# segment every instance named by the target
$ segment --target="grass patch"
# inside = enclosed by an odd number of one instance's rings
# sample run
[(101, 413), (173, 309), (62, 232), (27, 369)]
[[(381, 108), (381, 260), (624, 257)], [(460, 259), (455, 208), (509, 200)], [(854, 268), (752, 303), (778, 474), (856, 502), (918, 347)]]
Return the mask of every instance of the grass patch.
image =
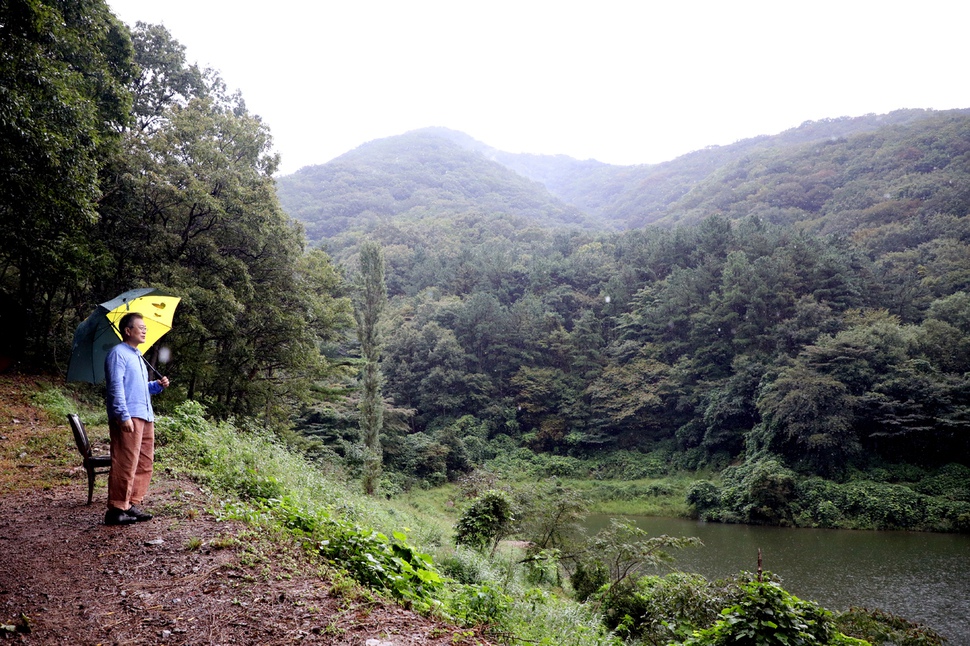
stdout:
[(569, 480), (563, 481), (566, 485), (582, 493), (592, 512), (601, 514), (630, 516), (689, 517), (691, 510), (686, 501), (686, 493), (694, 478), (686, 476), (670, 476), (662, 478), (651, 478), (628, 481), (611, 481)]
[(2, 375), (0, 379), (0, 494), (30, 489), (46, 489), (67, 484), (74, 477), (81, 477), (71, 470), (82, 463), (74, 445), (73, 437), (66, 423), (66, 415), (59, 417), (60, 412), (68, 409), (69, 400), (45, 382), (17, 375)]
[(462, 505), (458, 488), (451, 483), (431, 489), (417, 489), (391, 498), (384, 506), (386, 513), (393, 518), (398, 518), (405, 522), (412, 540), (428, 548), (436, 548), (450, 543), (450, 539)]

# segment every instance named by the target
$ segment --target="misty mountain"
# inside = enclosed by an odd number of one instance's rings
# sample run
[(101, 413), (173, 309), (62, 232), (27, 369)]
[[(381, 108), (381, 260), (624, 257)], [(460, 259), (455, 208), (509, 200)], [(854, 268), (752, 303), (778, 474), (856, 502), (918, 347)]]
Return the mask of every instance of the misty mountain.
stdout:
[[(433, 133), (480, 153), (543, 185), (554, 195), (597, 219), (606, 228), (628, 229), (655, 223), (671, 224), (682, 220), (695, 221), (719, 210), (709, 203), (707, 213), (695, 213), (698, 202), (687, 197), (698, 190), (713, 193), (732, 175), (758, 176), (770, 182), (769, 176), (792, 166), (785, 158), (789, 154), (800, 158), (813, 156), (820, 143), (833, 151), (841, 146), (849, 148), (843, 155), (848, 166), (850, 157), (875, 153), (869, 139), (853, 139), (877, 131), (882, 131), (880, 140), (893, 147), (895, 141), (911, 137), (925, 141), (951, 135), (943, 124), (951, 119), (963, 120), (970, 111), (899, 110), (888, 114), (835, 118), (808, 122), (773, 136), (763, 135), (724, 146), (711, 146), (660, 164), (625, 166), (615, 166), (592, 160), (581, 161), (562, 155), (540, 155), (507, 153), (482, 144), (464, 134), (441, 128), (430, 128), (421, 132)], [(747, 165), (755, 167), (760, 164), (766, 167), (764, 172), (741, 171)]]
[(970, 185), (965, 151), (970, 145), (970, 111), (899, 110), (888, 114), (811, 121), (776, 135), (750, 138), (725, 146), (711, 146), (660, 164), (618, 166), (560, 155), (515, 154), (497, 150), (463, 133), (443, 128), (429, 128), (370, 142), (326, 164), (308, 167), (277, 180), (282, 207), (293, 217), (305, 223), (311, 242), (352, 230), (364, 230), (395, 218), (415, 219), (473, 213), (514, 215), (540, 226), (612, 230), (637, 228), (650, 224), (672, 225), (696, 222), (712, 214), (723, 214), (734, 220), (753, 214), (775, 223), (805, 222), (824, 230), (850, 230), (878, 218), (897, 218), (932, 212), (965, 212), (970, 198), (962, 187)]
[(476, 152), (434, 133), (416, 131), (367, 143), (323, 165), (311, 166), (277, 180), (280, 202), (290, 216), (304, 223), (310, 241), (329, 238), (348, 230), (368, 229), (393, 219), (409, 220), (472, 213), (513, 215), (542, 226), (553, 227), (589, 227), (593, 223), (579, 208), (567, 204), (554, 196), (543, 186)]

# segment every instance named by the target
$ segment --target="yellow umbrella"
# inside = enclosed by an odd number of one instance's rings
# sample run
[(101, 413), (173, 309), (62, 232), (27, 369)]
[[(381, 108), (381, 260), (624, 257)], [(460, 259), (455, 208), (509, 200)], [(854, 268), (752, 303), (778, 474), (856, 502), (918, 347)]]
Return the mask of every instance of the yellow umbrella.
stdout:
[(120, 304), (108, 311), (105, 316), (110, 321), (120, 341), (121, 337), (118, 327), (121, 318), (130, 312), (136, 312), (142, 315), (147, 329), (145, 342), (139, 345), (140, 351), (145, 352), (166, 333), (171, 330), (175, 310), (181, 299), (178, 297), (162, 294), (156, 290), (150, 290), (154, 293), (137, 296), (129, 299), (124, 299), (125, 295), (147, 290), (132, 290), (103, 305), (123, 300)]

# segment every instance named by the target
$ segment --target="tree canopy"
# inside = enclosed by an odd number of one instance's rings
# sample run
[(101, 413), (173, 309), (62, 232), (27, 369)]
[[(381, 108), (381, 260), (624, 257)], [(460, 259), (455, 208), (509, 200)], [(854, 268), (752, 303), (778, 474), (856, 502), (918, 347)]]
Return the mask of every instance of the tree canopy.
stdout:
[(307, 254), (302, 229), (280, 209), (272, 176), (278, 163), (268, 128), (247, 110), (241, 95), (228, 93), (218, 74), (187, 64), (183, 48), (163, 27), (140, 24), (130, 31), (113, 17), (104, 2), (4, 2), (0, 24), (4, 45), (0, 60), (4, 81), (1, 155), (8, 172), (0, 182), (0, 222), (5, 237), (0, 288), (5, 351), (35, 365), (65, 365), (73, 328), (99, 303), (133, 287), (152, 285), (182, 296), (174, 331), (165, 338), (176, 361), (168, 368), (179, 396), (201, 399), (215, 414), (257, 415), (284, 422), (293, 405), (305, 399), (314, 383), (333, 367), (320, 350), (349, 326), (349, 302), (341, 294), (340, 273), (321, 250)]
[[(566, 195), (562, 178), (583, 179), (587, 188), (620, 170), (603, 165), (502, 155), (456, 132), (433, 129), (369, 144), (328, 165), (305, 169), (291, 178), (302, 183), (303, 208), (349, 208), (325, 242), (338, 260), (352, 257), (359, 240), (378, 240), (385, 250), (390, 307), (384, 369), (392, 402), (413, 410), (410, 432), (434, 433), (469, 414), (488, 427), (490, 439), (505, 435), (534, 450), (573, 455), (620, 448), (650, 451), (666, 447), (686, 466), (730, 461), (757, 450), (771, 451), (804, 471), (832, 476), (873, 460), (916, 460), (928, 465), (969, 458), (965, 324), (958, 310), (967, 289), (968, 203), (959, 188), (969, 180), (960, 161), (970, 117), (964, 112), (901, 111), (890, 115), (810, 123), (781, 135), (698, 152), (658, 167), (633, 167), (622, 170), (646, 179), (632, 195), (667, 195), (666, 202), (639, 203), (631, 220), (616, 210), (587, 208), (588, 220), (556, 224), (501, 205), (450, 201), (440, 191), (427, 194), (419, 210), (386, 209), (375, 219), (351, 206), (352, 184), (314, 203), (312, 185), (329, 191), (337, 177), (371, 177), (373, 167), (390, 173), (408, 146), (421, 152), (421, 162), (379, 182), (386, 187), (405, 178), (429, 187), (445, 173), (472, 173), (486, 156), (533, 175), (578, 206), (595, 203), (576, 186)], [(650, 219), (678, 226), (596, 231), (591, 222), (608, 217), (621, 227)]]

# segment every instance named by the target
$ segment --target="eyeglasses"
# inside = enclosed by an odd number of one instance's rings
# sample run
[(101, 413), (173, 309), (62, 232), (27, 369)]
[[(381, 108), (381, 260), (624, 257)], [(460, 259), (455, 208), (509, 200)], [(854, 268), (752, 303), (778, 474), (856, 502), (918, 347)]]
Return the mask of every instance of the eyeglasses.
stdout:
[(147, 326), (143, 325), (133, 325), (128, 327), (128, 329), (135, 329), (143, 332), (147, 332)]

